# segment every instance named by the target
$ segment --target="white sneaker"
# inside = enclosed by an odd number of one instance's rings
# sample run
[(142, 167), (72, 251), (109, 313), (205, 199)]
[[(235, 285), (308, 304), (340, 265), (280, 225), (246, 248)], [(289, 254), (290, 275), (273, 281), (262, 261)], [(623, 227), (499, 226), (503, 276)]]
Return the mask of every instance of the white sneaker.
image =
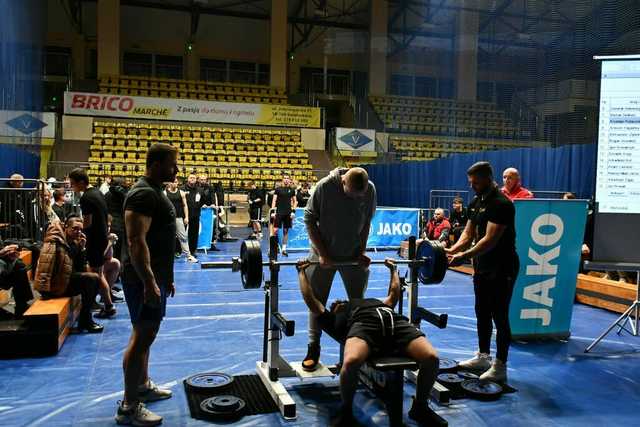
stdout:
[(139, 399), (143, 402), (152, 402), (160, 400), (168, 399), (172, 397), (172, 391), (168, 389), (163, 389), (156, 385), (150, 378), (146, 385), (142, 385), (138, 387)]
[(458, 366), (461, 369), (482, 372), (486, 371), (492, 367), (491, 362), (492, 360), (489, 354), (477, 352), (473, 358), (459, 363)]
[(125, 409), (122, 402), (119, 402), (115, 420), (118, 425), (147, 426), (154, 426), (162, 424), (162, 417), (152, 412), (145, 407), (143, 403), (139, 402), (135, 405)]
[(187, 257), (187, 261), (191, 263), (198, 263), (198, 259), (193, 256), (194, 255), (190, 255)]
[(498, 359), (495, 359), (492, 364), (490, 368), (479, 377), (479, 381), (491, 381), (497, 383), (505, 383), (507, 380), (507, 365)]

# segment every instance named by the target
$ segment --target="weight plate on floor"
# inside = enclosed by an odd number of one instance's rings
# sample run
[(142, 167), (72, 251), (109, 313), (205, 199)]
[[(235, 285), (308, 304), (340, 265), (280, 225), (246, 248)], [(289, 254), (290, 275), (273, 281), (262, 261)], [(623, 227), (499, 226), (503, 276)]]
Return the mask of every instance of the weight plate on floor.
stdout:
[(246, 404), (244, 400), (238, 397), (230, 395), (221, 395), (205, 399), (200, 403), (200, 408), (206, 417), (217, 421), (226, 421), (235, 420), (243, 416)]
[(187, 378), (186, 381), (187, 386), (194, 391), (209, 391), (220, 390), (228, 386), (233, 383), (234, 379), (232, 376), (223, 373), (215, 372), (210, 372), (208, 373), (201, 373), (193, 375)]
[(459, 376), (455, 373), (442, 373), (437, 376), (437, 381), (448, 388), (458, 387), (465, 380)]
[(458, 366), (458, 362), (452, 359), (446, 358), (440, 358), (439, 361), (439, 372), (451, 372), (456, 370)]
[(503, 390), (499, 384), (493, 382), (476, 380), (472, 379), (473, 380), (466, 380), (462, 382), (461, 387), (468, 396), (480, 400), (495, 400), (499, 398)]
[(466, 380), (476, 380), (480, 377), (476, 374), (468, 371), (457, 371), (457, 375)]
[(428, 284), (436, 284), (441, 283), (445, 276), (448, 267), (448, 263), (444, 243), (437, 241), (423, 240), (417, 248), (416, 251), (416, 259), (428, 259), (418, 270), (418, 278), (421, 283)]

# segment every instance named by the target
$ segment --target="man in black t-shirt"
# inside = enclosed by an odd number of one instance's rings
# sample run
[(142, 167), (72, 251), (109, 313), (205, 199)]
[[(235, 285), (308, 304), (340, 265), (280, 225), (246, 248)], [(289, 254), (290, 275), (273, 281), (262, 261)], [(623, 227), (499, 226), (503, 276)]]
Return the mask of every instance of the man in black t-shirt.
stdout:
[(98, 188), (90, 186), (88, 176), (84, 170), (79, 167), (70, 172), (69, 176), (71, 185), (75, 192), (82, 193), (80, 200), (80, 205), (83, 221), (83, 230), (86, 237), (86, 258), (90, 270), (100, 276), (99, 290), (104, 307), (94, 317), (99, 318), (110, 318), (116, 315), (116, 310), (112, 303), (110, 287), (103, 273), (103, 268), (108, 241), (108, 233), (107, 220), (108, 212), (106, 203), (103, 195)]
[(263, 192), (257, 187), (254, 181), (250, 185), (250, 190), (248, 194), (248, 198), (250, 219), (250, 223), (253, 231), (253, 235), (260, 240), (262, 239), (261, 211), (264, 204)]
[(276, 210), (274, 214), (274, 225), (272, 231), (272, 235), (277, 235), (279, 227), (283, 229), (282, 255), (288, 256), (286, 248), (288, 239), (288, 231), (292, 226), (292, 222), (295, 217), (294, 211), (297, 206), (297, 203), (295, 195), (295, 190), (292, 186), (292, 183), (288, 175), (284, 175), (281, 186), (276, 188), (272, 203), (271, 208)]
[(449, 220), (450, 225), (451, 223), (452, 230), (451, 232), (454, 237), (454, 243), (458, 241), (460, 236), (466, 225), (468, 220), (468, 216), (467, 211), (463, 204), (463, 199), (460, 197), (454, 197), (452, 204), (452, 209), (450, 213)]
[(148, 370), (150, 348), (156, 336), (165, 313), (167, 296), (174, 296), (175, 290), (173, 272), (176, 229), (176, 214), (172, 204), (163, 191), (163, 182), (174, 182), (177, 172), (177, 149), (167, 144), (154, 144), (147, 150), (146, 173), (130, 190), (124, 203), (127, 244), (123, 253), (123, 288), (133, 327), (123, 361), (125, 390), (124, 399), (118, 407), (116, 418), (117, 424), (134, 425), (159, 425), (163, 418), (146, 409), (142, 403), (171, 398), (171, 390), (160, 388), (149, 379)]
[(396, 266), (391, 259), (386, 259), (385, 264), (390, 270), (389, 294), (384, 301), (373, 298), (353, 298), (349, 301), (336, 300), (328, 310), (316, 297), (305, 271), (310, 264), (307, 260), (299, 261), (297, 265), (300, 290), (304, 300), (310, 311), (317, 316), (320, 327), (332, 337), (344, 345), (344, 350), (340, 372), (340, 389), (342, 400), (342, 407), (338, 419), (331, 425), (344, 426), (351, 426), (356, 424), (352, 414), (352, 404), (358, 381), (358, 372), (363, 363), (372, 356), (381, 356), (404, 355), (416, 361), (420, 367), (414, 401), (409, 414), (411, 418), (427, 425), (446, 425), (443, 420), (428, 407), (428, 397), (438, 374), (439, 361), (437, 353), (424, 334), (404, 317), (393, 311), (402, 292)]
[[(507, 378), (506, 364), (511, 338), (511, 332), (509, 322), (509, 306), (514, 286), (519, 270), (519, 261), (515, 246), (515, 208), (512, 202), (502, 194), (493, 179), (493, 170), (489, 162), (476, 162), (467, 172), (470, 184), (476, 195), (468, 208), (469, 219), (459, 241), (447, 250), (450, 266), (457, 266), (468, 260), (473, 259), (475, 303), (479, 349), (474, 358), (460, 363), (459, 367), (485, 372), (480, 376), (481, 380), (500, 382), (506, 382)], [(496, 358), (492, 363), (490, 355), (490, 344), (494, 322), (496, 326), (496, 341), (497, 351)]]

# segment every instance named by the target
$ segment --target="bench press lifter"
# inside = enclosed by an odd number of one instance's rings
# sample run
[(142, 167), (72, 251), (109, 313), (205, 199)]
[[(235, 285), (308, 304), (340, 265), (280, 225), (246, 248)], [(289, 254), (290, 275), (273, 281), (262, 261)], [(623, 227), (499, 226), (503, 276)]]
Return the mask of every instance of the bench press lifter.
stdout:
[(388, 295), (384, 301), (372, 298), (352, 299), (348, 301), (336, 300), (328, 310), (315, 296), (305, 273), (309, 261), (299, 261), (297, 265), (300, 287), (303, 298), (310, 311), (317, 315), (320, 327), (332, 337), (344, 345), (344, 350), (340, 375), (340, 389), (342, 400), (342, 411), (332, 425), (341, 426), (350, 426), (355, 425), (352, 412), (352, 404), (358, 381), (358, 370), (371, 356), (404, 355), (416, 361), (420, 368), (417, 382), (416, 393), (408, 416), (424, 425), (442, 425), (443, 420), (428, 406), (428, 399), (438, 373), (439, 361), (436, 351), (422, 332), (403, 317), (393, 311), (400, 297), (401, 291), (400, 281), (395, 263), (387, 258), (384, 263), (390, 270), (390, 281)]

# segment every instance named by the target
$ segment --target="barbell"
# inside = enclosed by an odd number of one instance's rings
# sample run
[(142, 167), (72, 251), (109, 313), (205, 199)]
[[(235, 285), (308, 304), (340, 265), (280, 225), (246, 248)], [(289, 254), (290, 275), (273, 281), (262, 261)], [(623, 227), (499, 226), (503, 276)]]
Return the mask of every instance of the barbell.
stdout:
[[(278, 266), (296, 266), (298, 261), (263, 261), (263, 256), (259, 240), (246, 240), (241, 244), (240, 257), (234, 257), (229, 261), (207, 262), (201, 263), (201, 269), (230, 269), (234, 272), (240, 271), (243, 289), (256, 289), (261, 287), (263, 279), (263, 267)], [(393, 260), (397, 264), (405, 264), (417, 269), (417, 277), (420, 282), (426, 284), (436, 284), (443, 281), (448, 265), (444, 246), (441, 242), (435, 241), (423, 240), (416, 249), (416, 258), (411, 260)], [(354, 266), (360, 265), (357, 261), (333, 262), (333, 267)], [(385, 260), (372, 260), (371, 265), (384, 264)], [(319, 264), (319, 261), (310, 261), (311, 264)]]

